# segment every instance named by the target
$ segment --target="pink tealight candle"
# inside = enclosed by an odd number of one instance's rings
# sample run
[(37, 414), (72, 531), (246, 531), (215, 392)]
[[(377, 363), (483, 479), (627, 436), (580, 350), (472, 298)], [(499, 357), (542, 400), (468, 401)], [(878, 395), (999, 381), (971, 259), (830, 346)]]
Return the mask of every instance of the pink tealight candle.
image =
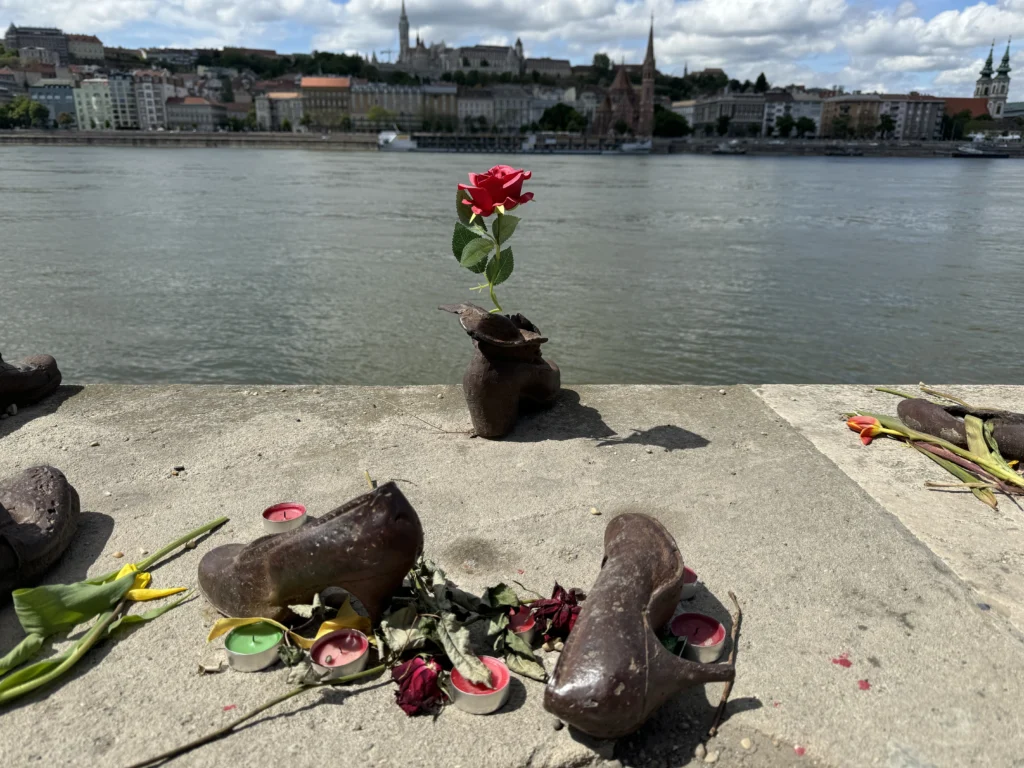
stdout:
[(725, 628), (721, 623), (711, 617), (696, 613), (685, 613), (679, 615), (671, 622), (670, 627), (671, 632), (678, 637), (685, 637), (688, 641), (683, 653), (686, 658), (705, 663), (714, 662), (720, 657), (725, 645)]
[(453, 669), (450, 676), (450, 691), (454, 704), (459, 708), (471, 714), (489, 714), (501, 708), (507, 701), (510, 689), (510, 674), (508, 668), (501, 660), (491, 657), (481, 657), (480, 661), (487, 667), (491, 674), (490, 685), (469, 682), (457, 669)]
[(536, 621), (529, 606), (523, 605), (509, 611), (509, 626), (515, 634), (519, 635), (527, 644), (532, 644), (535, 634)]
[(364, 634), (355, 629), (340, 629), (322, 636), (313, 645), (310, 650), (310, 658), (315, 668), (322, 673), (327, 673), (327, 679), (350, 675), (362, 671), (368, 658), (368, 640)]
[(262, 514), (265, 531), (269, 533), (280, 533), (291, 530), (300, 526), (306, 521), (306, 508), (301, 504), (293, 502), (284, 502), (265, 509)]

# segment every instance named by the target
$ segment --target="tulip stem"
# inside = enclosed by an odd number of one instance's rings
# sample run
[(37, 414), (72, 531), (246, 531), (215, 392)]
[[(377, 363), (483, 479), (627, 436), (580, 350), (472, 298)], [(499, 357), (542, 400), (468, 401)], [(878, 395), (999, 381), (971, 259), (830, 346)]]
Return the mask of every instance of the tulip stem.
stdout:
[(205, 736), (156, 756), (133, 764), (127, 768), (144, 768), (151, 765), (168, 761), (202, 746), (230, 735), (238, 726), (269, 709), (306, 691), (353, 682), (383, 672), (387, 667), (383, 664), (362, 672), (317, 684), (300, 686), (264, 703), (226, 726)]
[[(188, 533), (162, 548), (145, 559), (136, 564), (138, 571), (144, 571), (177, 548), (187, 544), (191, 540), (196, 538), (219, 527), (230, 520), (226, 517), (221, 517)], [(120, 571), (116, 570), (89, 580), (89, 583), (100, 584), (114, 578)]]
[(906, 399), (915, 399), (918, 397), (916, 395), (904, 393), (904, 392), (895, 389), (884, 387), (876, 387), (875, 390), (881, 392), (890, 394), (905, 398)]

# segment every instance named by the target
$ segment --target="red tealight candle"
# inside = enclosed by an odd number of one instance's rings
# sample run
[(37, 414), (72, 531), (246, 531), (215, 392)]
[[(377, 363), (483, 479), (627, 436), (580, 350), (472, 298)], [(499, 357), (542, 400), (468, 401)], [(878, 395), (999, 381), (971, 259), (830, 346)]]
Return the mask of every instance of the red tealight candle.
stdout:
[(533, 629), (536, 623), (529, 606), (521, 606), (517, 609), (510, 611), (509, 625), (514, 632), (518, 634)]
[(353, 632), (339, 632), (334, 633), (322, 643), (318, 643), (311, 655), (313, 662), (325, 667), (337, 667), (349, 664), (357, 660), (367, 651), (368, 643), (366, 638)]
[(701, 646), (711, 646), (723, 641), (725, 637), (725, 630), (723, 625), (712, 618), (701, 614), (689, 613), (679, 615), (671, 622), (671, 630), (676, 636), (685, 637), (690, 645)]
[(268, 533), (283, 533), (299, 527), (305, 522), (306, 514), (306, 508), (301, 504), (293, 502), (284, 502), (265, 509), (262, 514), (264, 530)]

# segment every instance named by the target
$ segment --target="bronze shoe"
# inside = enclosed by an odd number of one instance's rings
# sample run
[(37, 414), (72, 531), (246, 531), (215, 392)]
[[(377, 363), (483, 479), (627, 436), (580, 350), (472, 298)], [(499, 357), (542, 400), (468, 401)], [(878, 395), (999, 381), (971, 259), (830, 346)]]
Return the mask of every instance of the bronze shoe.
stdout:
[(560, 389), (560, 370), (554, 362), (542, 359), (540, 345), (548, 341), (529, 320), (519, 314), (508, 316), (489, 312), (473, 304), (443, 305), (442, 310), (458, 314), (463, 327), (472, 339), (476, 351), (464, 374), (463, 387), (475, 433), (480, 437), (497, 438), (510, 432), (518, 419), (520, 404), (524, 400), (534, 405), (545, 406), (554, 403)]
[(393, 593), (399, 588), (423, 547), (421, 520), (395, 483), (389, 482), (292, 531), (262, 537), (248, 544), (229, 544), (213, 549), (201, 559), (198, 575), (200, 589), (212, 605), (221, 613), (231, 617), (261, 617), (282, 621), (290, 617), (289, 605), (309, 604), (314, 596), (329, 587), (342, 587), (360, 600), (375, 623)]
[(0, 356), (0, 412), (4, 411), (12, 404), (20, 408), (28, 406), (53, 393), (61, 383), (62, 377), (55, 359), (48, 355), (37, 355), (12, 363), (4, 362)]
[(15, 477), (0, 483), (0, 603), (9, 600), (12, 589), (31, 585), (56, 563), (66, 549), (77, 529), (80, 512), (79, 495), (59, 470), (48, 466), (37, 466), (25, 470)]
[(1008, 460), (1024, 461), (1024, 415), (1015, 412), (976, 409), (972, 411), (960, 406), (943, 406), (922, 398), (910, 398), (899, 401), (897, 413), (901, 421), (910, 428), (945, 440), (965, 449), (968, 445), (964, 416), (970, 413), (993, 424), (993, 434), (1001, 455)]
[(610, 521), (605, 533), (605, 555), (599, 575), (585, 602), (544, 693), (544, 708), (563, 721), (592, 736), (606, 739), (622, 737), (638, 729), (666, 700), (685, 689), (711, 682), (724, 682), (734, 678), (735, 670), (732, 664), (701, 664), (675, 656), (663, 646), (654, 633), (671, 619), (683, 591), (683, 561), (674, 539), (659, 521), (643, 514), (623, 514)]

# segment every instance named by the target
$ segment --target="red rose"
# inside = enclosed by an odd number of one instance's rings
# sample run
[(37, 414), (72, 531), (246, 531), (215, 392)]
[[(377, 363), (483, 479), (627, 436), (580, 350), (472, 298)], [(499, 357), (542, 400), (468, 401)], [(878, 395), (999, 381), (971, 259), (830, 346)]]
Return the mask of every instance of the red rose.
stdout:
[(435, 713), (446, 697), (439, 684), (440, 665), (433, 659), (427, 661), (418, 656), (391, 669), (393, 680), (399, 684), (399, 689), (396, 693), (396, 702), (408, 716), (424, 713)]
[(531, 178), (531, 172), (499, 164), (483, 174), (469, 173), (470, 185), (459, 184), (458, 188), (467, 192), (470, 198), (462, 201), (465, 205), (470, 205), (473, 213), (485, 217), (492, 215), (496, 206), (502, 206), (506, 212), (532, 200), (534, 196), (532, 192), (522, 193), (523, 182)]
[(576, 589), (566, 590), (556, 583), (553, 592), (552, 598), (538, 600), (533, 603), (533, 613), (535, 617), (548, 620), (547, 627), (544, 633), (544, 637), (546, 641), (550, 640), (555, 637), (566, 638), (573, 628), (581, 609), (579, 602), (585, 599), (585, 594), (581, 591)]

